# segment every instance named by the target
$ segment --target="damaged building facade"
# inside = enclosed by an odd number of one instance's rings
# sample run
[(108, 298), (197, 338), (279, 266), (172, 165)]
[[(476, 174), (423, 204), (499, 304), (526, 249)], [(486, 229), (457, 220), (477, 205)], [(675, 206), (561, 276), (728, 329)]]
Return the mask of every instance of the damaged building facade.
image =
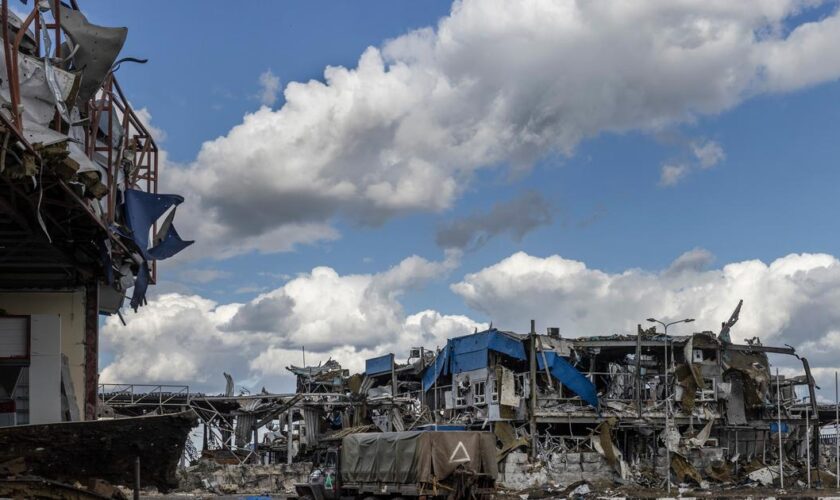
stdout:
[(196, 417), (192, 412), (118, 420), (99, 420), (99, 316), (120, 314), (125, 301), (135, 310), (145, 304), (146, 289), (158, 279), (156, 262), (176, 254), (193, 242), (181, 240), (172, 222), (182, 196), (158, 193), (158, 145), (129, 103), (115, 75), (121, 64), (144, 63), (141, 59), (120, 56), (128, 29), (90, 24), (75, 0), (23, 2), (14, 10), (26, 12), (19, 17), (5, 0), (0, 7), (2, 45), (0, 59), (0, 496), (83, 498), (106, 494), (106, 483), (148, 485), (164, 489), (178, 485), (174, 471)]
[(24, 6), (27, 15), (19, 18), (6, 0), (2, 1), (2, 55), (0, 59), (0, 425), (43, 424), (72, 420), (90, 420), (96, 417), (98, 374), (98, 330), (100, 314), (119, 314), (127, 292), (133, 290), (129, 303), (135, 310), (144, 304), (146, 289), (157, 280), (156, 261), (170, 257), (192, 243), (181, 239), (171, 222), (181, 196), (158, 193), (158, 145), (129, 103), (115, 76), (120, 65), (142, 63), (141, 59), (119, 56), (127, 35), (127, 28), (101, 26), (90, 23), (75, 2), (36, 1)]
[[(203, 441), (193, 456), (235, 467), (280, 467), (289, 474), (302, 474), (298, 464), (318, 463), (322, 450), (356, 433), (416, 431), (486, 431), (495, 434), (500, 486), (516, 490), (548, 484), (567, 486), (582, 481), (626, 484), (655, 489), (667, 488), (666, 480), (696, 488), (750, 484), (767, 487), (789, 485), (835, 487), (833, 445), (820, 439), (820, 428), (834, 423), (836, 407), (816, 404), (814, 381), (807, 360), (798, 357), (792, 347), (764, 346), (756, 337), (743, 344), (732, 342), (730, 332), (740, 313), (741, 304), (720, 330), (673, 336), (639, 326), (635, 334), (566, 338), (554, 327), (538, 335), (533, 321), (528, 334), (490, 329), (449, 339), (442, 348), (413, 347), (400, 358), (394, 352), (366, 360), (364, 373), (352, 374), (334, 360), (315, 366), (288, 366), (297, 381), (295, 394), (233, 394), (233, 382), (229, 378), (227, 394), (217, 396), (161, 394), (134, 398), (112, 386), (101, 403), (118, 413), (165, 412), (193, 408), (203, 421)], [(785, 356), (802, 367), (799, 376), (780, 376), (771, 368), (770, 356)], [(219, 478), (209, 491), (225, 492)]]
[[(815, 385), (807, 360), (796, 356), (794, 348), (765, 346), (756, 337), (743, 344), (732, 343), (730, 333), (740, 314), (741, 303), (719, 332), (706, 331), (684, 336), (670, 336), (639, 326), (636, 334), (578, 338), (562, 338), (556, 328), (548, 328), (546, 334), (536, 334), (533, 321), (529, 334), (489, 330), (451, 339), (440, 351), (419, 360), (426, 368), (405, 371), (412, 363), (391, 369), (391, 379), (371, 386), (363, 396), (377, 395), (376, 386), (396, 389), (394, 401), (405, 398), (429, 409), (417, 423), (495, 432), (503, 482), (521, 486), (553, 479), (567, 484), (578, 480), (615, 479), (655, 487), (661, 486), (668, 470), (674, 482), (706, 487), (712, 483), (734, 483), (752, 473), (759, 483), (780, 483), (784, 474), (790, 483), (812, 484), (807, 475), (810, 469), (814, 480), (834, 479), (822, 458), (828, 452), (819, 439), (818, 427), (833, 421), (835, 408), (817, 405)], [(802, 367), (800, 376), (786, 377), (772, 372), (768, 355), (788, 356)], [(405, 410), (391, 414), (391, 426), (371, 420), (382, 431), (401, 425)], [(380, 376), (366, 373), (361, 386)], [(541, 470), (529, 465), (536, 462), (545, 465)]]

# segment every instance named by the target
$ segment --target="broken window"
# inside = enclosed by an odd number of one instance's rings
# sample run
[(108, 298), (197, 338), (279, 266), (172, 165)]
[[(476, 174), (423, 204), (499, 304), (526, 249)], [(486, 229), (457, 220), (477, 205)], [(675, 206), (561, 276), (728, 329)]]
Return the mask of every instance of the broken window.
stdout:
[(455, 403), (455, 407), (463, 407), (467, 405), (467, 403), (466, 399), (464, 395), (459, 394), (457, 395), (456, 396)]
[(485, 404), (486, 400), (486, 395), (485, 391), (486, 389), (486, 385), (484, 381), (480, 381), (473, 384), (473, 401), (475, 405), (481, 405)]
[(499, 402), (499, 394), (498, 385), (495, 378), (489, 381), (490, 387), (490, 393), (491, 403), (496, 404)]

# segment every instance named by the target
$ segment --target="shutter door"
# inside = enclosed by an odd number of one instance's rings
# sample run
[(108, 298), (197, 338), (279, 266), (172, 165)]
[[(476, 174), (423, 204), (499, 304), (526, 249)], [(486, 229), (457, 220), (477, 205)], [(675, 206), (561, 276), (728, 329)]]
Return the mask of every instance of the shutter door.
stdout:
[(26, 358), (28, 355), (28, 317), (0, 317), (0, 359), (7, 358)]

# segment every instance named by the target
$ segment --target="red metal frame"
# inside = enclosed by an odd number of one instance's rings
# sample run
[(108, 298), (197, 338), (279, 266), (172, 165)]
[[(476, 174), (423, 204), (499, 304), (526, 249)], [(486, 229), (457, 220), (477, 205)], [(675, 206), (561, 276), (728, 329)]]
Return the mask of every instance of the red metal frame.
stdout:
[[(159, 149), (154, 139), (132, 108), (113, 73), (109, 73), (98, 92), (87, 104), (88, 125), (85, 131), (85, 152), (92, 161), (97, 153), (107, 158), (108, 167), (103, 180), (108, 192), (102, 200), (105, 210), (101, 217), (96, 217), (89, 206), (84, 206), (100, 225), (107, 228), (116, 220), (116, 196), (122, 160), (127, 154), (134, 166), (130, 176), (124, 176), (122, 188), (140, 189), (150, 193), (158, 193), (159, 159)], [(62, 37), (60, 14), (61, 2), (55, 2), (55, 17), (51, 23), (45, 22), (42, 27), (37, 1), (11, 43), (9, 39), (8, 10), (8, 0), (2, 0), (0, 14), (10, 96), (12, 102), (11, 121), (1, 115), (3, 123), (14, 130), (28, 149), (32, 149), (23, 138), (23, 119), (20, 113), (20, 87), (18, 69), (18, 58), (20, 45), (30, 25), (34, 27), (37, 54), (42, 57), (50, 56), (42, 52), (41, 38), (44, 30), (54, 30), (52, 45), (55, 57), (60, 58)], [(107, 131), (102, 141), (97, 141), (99, 124), (103, 112), (107, 117)], [(114, 131), (112, 126), (119, 122), (122, 140), (118, 147), (114, 146)], [(53, 128), (61, 133), (61, 118), (57, 112)], [(150, 264), (152, 282), (156, 282), (156, 262)], [(70, 0), (73, 9), (79, 9), (76, 0)]]

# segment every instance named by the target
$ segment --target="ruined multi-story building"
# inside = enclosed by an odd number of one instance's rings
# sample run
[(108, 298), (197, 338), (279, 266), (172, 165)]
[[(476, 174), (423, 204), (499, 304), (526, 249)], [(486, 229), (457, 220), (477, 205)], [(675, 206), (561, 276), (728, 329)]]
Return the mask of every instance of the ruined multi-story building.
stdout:
[(128, 29), (95, 25), (87, 20), (75, 1), (30, 2), (21, 18), (2, 0), (0, 62), (0, 425), (91, 419), (96, 417), (100, 314), (119, 314), (127, 292), (131, 289), (130, 306), (135, 309), (144, 305), (146, 289), (157, 280), (156, 261), (173, 255), (191, 243), (182, 240), (172, 224), (176, 206), (184, 200), (178, 195), (159, 194), (159, 149), (149, 131), (132, 108), (115, 75), (120, 64), (144, 62), (135, 58), (119, 59)]
[[(817, 428), (831, 419), (834, 409), (817, 405), (814, 382), (807, 360), (797, 356), (793, 348), (765, 346), (756, 338), (742, 344), (732, 343), (729, 332), (738, 320), (740, 305), (718, 333), (707, 331), (676, 337), (640, 327), (636, 334), (578, 338), (562, 338), (557, 329), (549, 328), (546, 334), (529, 333), (523, 334), (492, 329), (452, 338), (438, 352), (413, 347), (405, 364), (398, 364), (393, 353), (367, 360), (365, 373), (345, 378), (343, 387), (335, 377), (328, 377), (334, 401), (342, 401), (346, 428), (367, 424), (382, 431), (435, 427), (490, 430), (497, 435), (500, 461), (510, 460), (508, 471), (521, 469), (523, 452), (533, 460), (568, 473), (564, 479), (617, 477), (651, 483), (671, 469), (676, 480), (699, 483), (733, 481), (737, 476), (762, 471), (761, 481), (778, 479), (785, 466), (802, 480), (809, 465), (818, 470), (825, 444), (821, 445)], [(772, 372), (767, 354), (794, 356), (803, 367), (799, 376), (778, 376)], [(307, 409), (307, 436), (334, 432), (326, 424), (329, 420), (314, 401)], [(311, 376), (323, 382), (325, 373), (338, 374), (335, 362), (324, 368), (289, 368), (300, 377), (299, 390)], [(519, 475), (519, 482), (544, 478)]]

